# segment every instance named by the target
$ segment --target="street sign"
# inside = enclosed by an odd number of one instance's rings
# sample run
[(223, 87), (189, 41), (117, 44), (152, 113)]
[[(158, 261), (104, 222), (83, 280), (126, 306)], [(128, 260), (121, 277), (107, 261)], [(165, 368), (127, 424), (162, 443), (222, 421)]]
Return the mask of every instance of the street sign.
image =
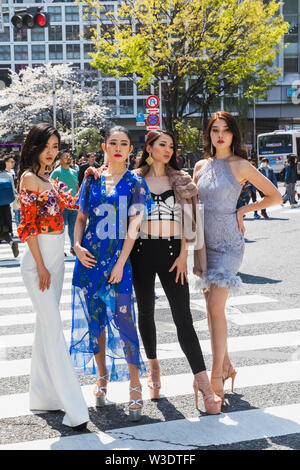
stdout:
[(155, 95), (151, 95), (147, 98), (146, 103), (148, 108), (157, 108), (159, 105), (159, 98)]
[(159, 114), (159, 110), (160, 112), (159, 108), (147, 108), (146, 111), (148, 113)]
[(145, 115), (143, 113), (139, 113), (138, 115), (137, 113), (136, 120), (137, 122), (141, 122), (145, 121)]
[(147, 126), (147, 128), (146, 128), (148, 131), (160, 129), (160, 127), (158, 126)]
[(137, 121), (136, 124), (137, 127), (142, 127), (146, 125), (146, 123), (144, 121), (142, 122)]
[(158, 126), (159, 122), (159, 116), (156, 114), (149, 114), (147, 118), (147, 122), (149, 126)]

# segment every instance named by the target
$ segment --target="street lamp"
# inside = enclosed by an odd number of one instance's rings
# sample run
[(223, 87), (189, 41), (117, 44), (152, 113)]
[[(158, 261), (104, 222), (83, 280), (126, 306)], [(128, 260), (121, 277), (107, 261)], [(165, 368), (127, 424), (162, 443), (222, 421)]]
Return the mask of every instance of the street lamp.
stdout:
[(159, 116), (161, 127), (161, 129), (163, 129), (162, 112), (162, 83), (172, 83), (172, 80), (167, 80), (168, 79), (164, 80), (159, 80), (159, 112)]

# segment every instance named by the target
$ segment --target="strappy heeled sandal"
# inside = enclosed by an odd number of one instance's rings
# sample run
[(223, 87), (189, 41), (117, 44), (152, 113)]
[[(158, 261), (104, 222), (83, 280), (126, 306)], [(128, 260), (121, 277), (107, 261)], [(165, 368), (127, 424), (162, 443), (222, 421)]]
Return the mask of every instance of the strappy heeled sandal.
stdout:
[(222, 402), (221, 398), (213, 392), (207, 374), (202, 374), (201, 378), (199, 373), (197, 374), (197, 378), (195, 374), (193, 384), (195, 399), (195, 408), (198, 409), (198, 392), (200, 391), (203, 397), (204, 404), (206, 413), (212, 415), (221, 413), (221, 408)]
[[(135, 400), (131, 399), (128, 406), (129, 410), (129, 418), (128, 416), (129, 421), (136, 422), (140, 420), (141, 418), (141, 411), (143, 406), (143, 402), (141, 397), (140, 399)], [(130, 390), (130, 393), (134, 391), (138, 392), (142, 397), (142, 386), (140, 385), (136, 387), (130, 387), (129, 392)], [(131, 407), (135, 405), (139, 405), (139, 408), (132, 409)]]
[[(108, 387), (104, 386), (99, 387), (96, 383), (96, 387), (94, 391), (94, 395), (96, 399), (96, 407), (99, 408), (104, 407), (106, 404), (106, 400), (107, 388)], [(105, 378), (110, 376), (107, 374), (104, 376), (99, 376), (97, 380), (104, 380), (108, 383), (110, 381)], [(100, 393), (99, 392), (103, 395), (96, 395), (96, 393)]]
[(230, 363), (230, 365), (226, 373), (224, 374), (223, 375), (223, 384), (225, 384), (225, 381), (231, 378), (231, 390), (233, 393), (234, 389), (234, 384), (235, 378), (237, 374), (237, 372), (235, 368)]

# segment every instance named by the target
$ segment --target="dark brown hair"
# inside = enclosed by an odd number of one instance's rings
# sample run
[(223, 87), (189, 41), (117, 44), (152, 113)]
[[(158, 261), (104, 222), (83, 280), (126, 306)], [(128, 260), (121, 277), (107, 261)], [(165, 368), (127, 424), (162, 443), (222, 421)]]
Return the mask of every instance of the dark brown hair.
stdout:
[(52, 126), (48, 123), (40, 123), (32, 127), (27, 136), (21, 154), (18, 175), (17, 182), (17, 186), (19, 189), (20, 180), (22, 175), (25, 171), (29, 169), (35, 173), (41, 180), (45, 181), (45, 179), (38, 175), (38, 173), (41, 167), (39, 161), (39, 156), (43, 151), (46, 147), (47, 142), (52, 135), (56, 135), (58, 139), (58, 143), (60, 144), (60, 135), (58, 131)]
[(171, 137), (171, 138), (173, 142), (174, 150), (171, 158), (169, 162), (168, 163), (170, 166), (176, 170), (180, 170), (179, 169), (176, 158), (177, 149), (177, 145), (175, 137), (172, 133), (166, 130), (155, 130), (148, 133), (146, 141), (144, 146), (142, 155), (138, 168), (147, 165), (146, 159), (149, 157), (149, 153), (147, 151), (147, 147), (148, 145), (153, 146), (154, 142), (159, 139), (159, 137), (166, 135), (167, 136)]
[[(234, 154), (244, 159), (248, 160), (247, 150), (243, 147), (242, 142), (241, 134), (236, 118), (231, 114), (225, 111), (219, 111), (212, 114), (204, 134), (204, 144), (205, 142), (204, 151), (204, 158), (214, 157), (216, 152), (216, 148), (212, 144), (210, 135), (212, 126), (216, 119), (223, 119), (226, 123), (233, 135), (233, 138), (231, 146), (231, 150), (235, 149), (234, 150)], [(213, 152), (211, 154), (211, 147), (213, 148)]]

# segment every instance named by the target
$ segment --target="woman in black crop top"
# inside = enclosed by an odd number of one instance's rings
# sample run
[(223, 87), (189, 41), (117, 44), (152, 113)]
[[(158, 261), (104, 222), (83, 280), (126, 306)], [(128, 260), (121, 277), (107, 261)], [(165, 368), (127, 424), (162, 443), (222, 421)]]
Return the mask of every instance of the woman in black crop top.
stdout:
[(156, 399), (160, 398), (160, 368), (156, 351), (156, 331), (154, 318), (155, 298), (155, 276), (158, 275), (169, 302), (180, 345), (192, 369), (194, 376), (193, 388), (195, 393), (196, 407), (198, 407), (198, 391), (202, 391), (206, 412), (210, 414), (218, 414), (221, 409), (221, 401), (213, 392), (210, 385), (200, 345), (194, 328), (190, 308), (189, 289), (187, 275), (187, 264), (186, 227), (183, 234), (182, 225), (182, 212), (179, 195), (184, 193), (184, 198), (191, 199), (195, 192), (194, 184), (188, 174), (178, 169), (176, 158), (176, 144), (173, 135), (166, 131), (159, 131), (149, 132), (144, 148), (142, 157), (138, 169), (134, 171), (140, 176), (144, 177), (156, 203), (156, 208), (142, 224), (139, 237), (136, 241), (131, 257), (133, 272), (133, 282), (137, 300), (138, 310), (139, 328), (149, 363), (149, 374), (148, 385), (150, 390), (151, 398)]

